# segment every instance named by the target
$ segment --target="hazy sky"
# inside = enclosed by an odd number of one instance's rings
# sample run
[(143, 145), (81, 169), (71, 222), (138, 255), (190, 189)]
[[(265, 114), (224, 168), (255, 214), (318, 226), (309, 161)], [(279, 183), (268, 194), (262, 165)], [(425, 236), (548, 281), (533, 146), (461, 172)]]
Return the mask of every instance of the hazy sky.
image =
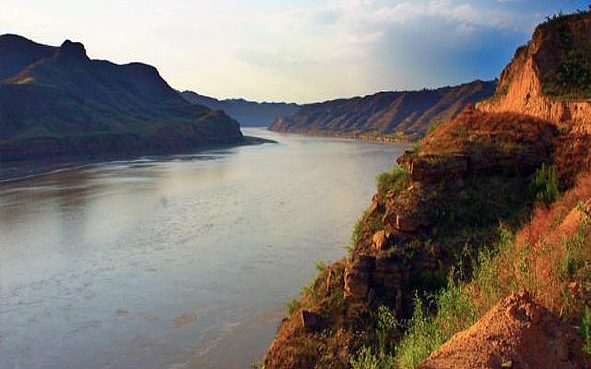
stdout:
[(478, 78), (491, 79), (499, 75), (503, 67), (510, 59), (516, 47), (528, 41), (535, 26), (550, 14), (587, 8), (590, 1), (554, 0), (481, 0), (469, 2), (464, 0), (404, 1), (360, 0), (296, 0), (241, 0), (0, 0), (0, 33), (16, 33), (43, 44), (58, 45), (66, 39), (83, 42), (90, 57), (122, 63), (140, 61), (156, 66), (172, 87), (182, 90), (187, 89), (219, 98), (238, 97), (261, 101), (284, 101), (307, 102), (374, 93), (381, 90), (415, 89), (462, 83)]

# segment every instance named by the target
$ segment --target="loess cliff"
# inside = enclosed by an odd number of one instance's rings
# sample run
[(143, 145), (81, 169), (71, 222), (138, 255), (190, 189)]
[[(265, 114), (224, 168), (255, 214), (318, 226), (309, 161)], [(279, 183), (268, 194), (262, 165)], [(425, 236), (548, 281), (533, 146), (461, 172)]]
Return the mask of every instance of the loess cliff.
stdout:
[(477, 104), (477, 108), (486, 112), (516, 112), (534, 116), (551, 121), (562, 127), (567, 127), (579, 132), (591, 133), (591, 13), (582, 13), (550, 19), (536, 28), (529, 44), (518, 49), (512, 61), (502, 72), (495, 95), (491, 98)]
[[(376, 194), (354, 228), (348, 256), (328, 266), (320, 265), (318, 275), (288, 307), (288, 313), (264, 359), (264, 368), (557, 368), (591, 368), (591, 144), (586, 86), (552, 76), (562, 69), (564, 55), (572, 52), (543, 45), (568, 27), (575, 42), (588, 41), (589, 13), (558, 17), (537, 28), (530, 46), (520, 49), (500, 80), (496, 96), (474, 107), (469, 104), (457, 117), (434, 128), (417, 146), (397, 159), (398, 166), (378, 177)], [(591, 54), (586, 54), (582, 63), (591, 63)], [(537, 101), (534, 109), (524, 101)], [(547, 94), (553, 85), (553, 97)], [(539, 79), (540, 69), (546, 77)]]

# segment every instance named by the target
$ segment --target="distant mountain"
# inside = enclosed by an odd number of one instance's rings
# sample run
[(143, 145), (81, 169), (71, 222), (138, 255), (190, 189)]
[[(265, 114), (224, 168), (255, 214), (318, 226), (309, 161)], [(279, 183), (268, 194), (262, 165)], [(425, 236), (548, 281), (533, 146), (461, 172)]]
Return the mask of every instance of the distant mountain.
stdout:
[(416, 138), (424, 136), (428, 126), (434, 122), (451, 120), (467, 105), (491, 96), (495, 92), (496, 81), (477, 81), (456, 86), (429, 90), (394, 92), (382, 92), (372, 95), (347, 99), (341, 99), (305, 105), (295, 114), (291, 116), (285, 116), (274, 121), (268, 129), (275, 131), (314, 134), (340, 135), (353, 137), (370, 136), (408, 138)]
[(249, 101), (242, 99), (231, 99), (221, 100), (201, 95), (191, 91), (184, 91), (180, 94), (191, 103), (205, 106), (211, 109), (222, 110), (235, 119), (243, 126), (248, 127), (266, 127), (279, 117), (295, 115), (294, 114), (299, 110), (300, 106), (293, 103), (268, 103), (266, 102), (260, 103)]
[(83, 44), (66, 41), (58, 48), (39, 44), (17, 35), (0, 35), (0, 160), (4, 161), (69, 156), (84, 156), (153, 153), (170, 153), (189, 150), (205, 145), (241, 143), (243, 139), (238, 123), (220, 111), (213, 111), (205, 107), (188, 103), (164, 81), (154, 67), (139, 63), (119, 65), (106, 61), (88, 59)]

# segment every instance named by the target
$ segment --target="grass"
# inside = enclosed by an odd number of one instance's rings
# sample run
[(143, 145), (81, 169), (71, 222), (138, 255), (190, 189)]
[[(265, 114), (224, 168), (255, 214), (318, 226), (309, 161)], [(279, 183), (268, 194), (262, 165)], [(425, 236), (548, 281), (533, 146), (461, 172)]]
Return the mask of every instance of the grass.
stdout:
[(363, 226), (367, 217), (369, 213), (369, 209), (366, 209), (363, 213), (361, 217), (355, 222), (351, 236), (349, 245), (347, 248), (349, 256), (350, 255), (352, 255), (355, 246), (362, 236), (363, 230)]
[(534, 199), (546, 205), (546, 206), (554, 202), (559, 197), (558, 184), (558, 180), (556, 172), (551, 165), (542, 164), (542, 165), (535, 173), (531, 183), (530, 182), (529, 191)]
[(382, 351), (378, 351), (377, 353), (373, 352), (372, 351), (371, 347), (363, 347), (360, 351), (356, 356), (352, 357), (350, 361), (351, 369), (390, 369), (395, 367), (394, 357), (389, 354)]
[(388, 193), (389, 191), (393, 191), (395, 195), (404, 189), (406, 184), (409, 177), (409, 173), (404, 169), (396, 165), (391, 169), (391, 171), (383, 173), (377, 176), (376, 180), (377, 184), (377, 189), (379, 193), (384, 195)]
[(383, 224), (382, 220), (383, 212), (378, 211), (374, 211), (371, 215), (368, 207), (363, 213), (359, 219), (354, 224), (352, 233), (350, 239), (349, 245), (345, 247), (347, 251), (349, 256), (353, 256), (355, 248), (359, 241), (369, 236), (370, 237), (378, 231), (383, 228)]
[(375, 316), (376, 325), (373, 336), (374, 340), (368, 345), (362, 347), (356, 355), (351, 358), (350, 363), (352, 369), (365, 369), (369, 368), (378, 369), (386, 369), (393, 368), (395, 363), (393, 354), (393, 347), (390, 343), (390, 338), (398, 328), (399, 324), (396, 318), (388, 307), (384, 305), (380, 305)]
[[(413, 316), (407, 323), (407, 330), (396, 348), (396, 362), (399, 368), (414, 368), (455, 333), (468, 327), (497, 303), (503, 297), (519, 289), (527, 289), (537, 301), (572, 324), (580, 326), (579, 333), (584, 342), (583, 352), (591, 356), (591, 313), (589, 306), (591, 298), (591, 209), (583, 202), (591, 191), (590, 177), (586, 175), (579, 179), (578, 185), (562, 197), (549, 208), (544, 203), (538, 206), (530, 222), (517, 233), (504, 225), (499, 226), (497, 241), (492, 247), (481, 248), (474, 263), (472, 278), (465, 282), (454, 282), (452, 273), (447, 287), (441, 290), (430, 300), (416, 298)], [(432, 301), (436, 311), (431, 314), (424, 301)], [(581, 290), (577, 293), (569, 292), (569, 286), (579, 286)], [(564, 220), (556, 223), (555, 218)]]
[(586, 354), (591, 356), (591, 309), (586, 305), (581, 319), (581, 323), (579, 333), (584, 343), (583, 350)]
[(434, 297), (434, 301), (437, 308), (437, 314), (431, 315), (426, 311), (423, 301), (417, 296), (415, 300), (413, 315), (409, 322), (406, 333), (396, 348), (396, 359), (399, 367), (405, 369), (414, 368), (432, 352), (437, 349), (455, 333), (468, 327), (473, 324), (477, 317), (477, 308), (463, 283), (457, 283), (450, 279), (447, 288), (441, 290)]
[(287, 303), (286, 308), (288, 315), (291, 316), (296, 310), (300, 308), (300, 303), (298, 299), (297, 298), (293, 298)]

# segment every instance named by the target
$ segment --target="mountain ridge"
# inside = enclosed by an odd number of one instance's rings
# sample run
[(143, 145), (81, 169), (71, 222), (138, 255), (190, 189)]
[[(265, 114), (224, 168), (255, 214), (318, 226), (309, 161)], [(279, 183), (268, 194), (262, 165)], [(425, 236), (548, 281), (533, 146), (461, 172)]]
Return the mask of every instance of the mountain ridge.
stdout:
[(239, 144), (244, 141), (238, 123), (220, 111), (213, 111), (205, 107), (188, 103), (162, 78), (156, 68), (147, 64), (134, 62), (120, 65), (104, 60), (92, 60), (88, 58), (83, 44), (66, 40), (58, 47), (42, 45), (17, 35), (0, 35), (0, 75), (5, 77), (0, 80), (0, 160), (4, 161), (71, 156), (87, 156), (123, 154), (128, 155), (171, 153), (190, 150), (206, 145)]
[(235, 119), (240, 122), (242, 126), (251, 127), (266, 127), (278, 117), (282, 116), (295, 114), (302, 106), (294, 103), (276, 102), (257, 102), (251, 101), (241, 98), (237, 98), (220, 100), (215, 98), (199, 94), (192, 91), (186, 90), (180, 93), (188, 102), (205, 106), (211, 109), (222, 110)]
[(303, 105), (299, 111), (292, 116), (278, 118), (268, 128), (273, 131), (312, 134), (323, 134), (356, 137), (371, 136), (392, 136), (404, 139), (415, 139), (424, 136), (429, 125), (439, 121), (452, 119), (466, 106), (491, 95), (495, 89), (495, 81), (476, 81), (455, 86), (447, 86), (432, 90), (426, 89), (415, 91), (384, 91), (362, 97), (344, 98)]

